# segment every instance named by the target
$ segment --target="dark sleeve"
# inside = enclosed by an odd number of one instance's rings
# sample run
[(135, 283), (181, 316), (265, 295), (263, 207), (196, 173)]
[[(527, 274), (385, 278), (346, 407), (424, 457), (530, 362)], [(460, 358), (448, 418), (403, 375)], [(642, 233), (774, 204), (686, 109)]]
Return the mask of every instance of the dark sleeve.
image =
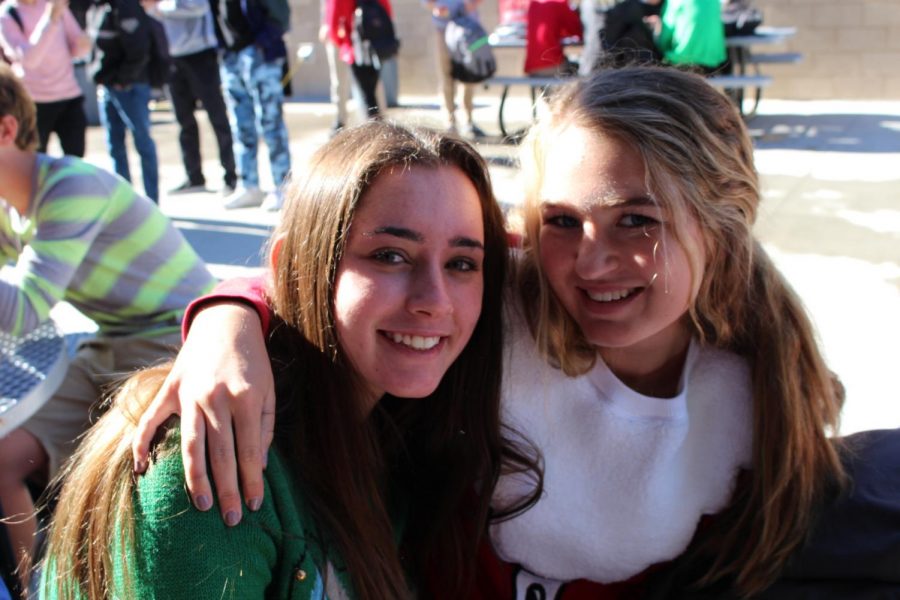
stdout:
[(271, 321), (271, 311), (266, 300), (266, 279), (262, 276), (245, 278), (234, 278), (219, 283), (209, 295), (203, 296), (193, 301), (188, 307), (185, 313), (182, 324), (182, 337), (186, 338), (192, 321), (200, 311), (212, 304), (223, 302), (237, 302), (247, 304), (256, 311), (260, 319), (263, 332), (268, 333)]
[(147, 82), (147, 75), (146, 68), (149, 61), (149, 55), (151, 48), (149, 25), (147, 21), (148, 17), (136, 0), (115, 0), (118, 13), (116, 23), (121, 46), (122, 60), (117, 69), (117, 83), (126, 85), (134, 83)]
[(828, 580), (861, 583), (867, 582), (891, 585), (896, 598), (900, 595), (900, 429), (861, 432), (845, 438), (845, 456), (844, 463), (851, 482), (847, 490), (825, 506), (812, 531), (809, 541), (791, 561), (783, 577), (787, 583), (803, 580)]

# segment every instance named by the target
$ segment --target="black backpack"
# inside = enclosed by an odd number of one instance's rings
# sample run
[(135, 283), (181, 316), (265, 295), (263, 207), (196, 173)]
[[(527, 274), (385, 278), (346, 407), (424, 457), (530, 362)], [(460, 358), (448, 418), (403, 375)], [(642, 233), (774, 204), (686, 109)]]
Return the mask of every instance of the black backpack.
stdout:
[(489, 41), (489, 36), (479, 22), (473, 17), (469, 15), (463, 15), (453, 19), (447, 24), (445, 32), (445, 41), (451, 61), (451, 74), (454, 79), (466, 83), (476, 83), (484, 81), (494, 75), (496, 71), (496, 62)]
[(354, 16), (354, 26), (351, 36), (354, 54), (354, 62), (358, 65), (368, 65), (378, 67), (385, 61), (397, 55), (401, 42), (397, 39), (391, 18), (385, 8), (376, 0), (357, 0)]

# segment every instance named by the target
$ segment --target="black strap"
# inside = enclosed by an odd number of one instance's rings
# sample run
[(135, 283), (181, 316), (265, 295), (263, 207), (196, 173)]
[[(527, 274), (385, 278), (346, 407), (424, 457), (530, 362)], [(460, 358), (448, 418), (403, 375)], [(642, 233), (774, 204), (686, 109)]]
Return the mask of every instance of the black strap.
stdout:
[(7, 12), (13, 19), (17, 24), (24, 34), (25, 32), (25, 28), (21, 16), (18, 12), (15, 6), (9, 5)]

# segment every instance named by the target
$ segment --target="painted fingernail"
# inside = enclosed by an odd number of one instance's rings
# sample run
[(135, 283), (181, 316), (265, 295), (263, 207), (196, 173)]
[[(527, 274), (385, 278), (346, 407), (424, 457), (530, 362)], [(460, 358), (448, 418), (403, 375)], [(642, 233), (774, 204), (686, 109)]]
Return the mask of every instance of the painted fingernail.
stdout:
[(197, 509), (201, 511), (205, 511), (211, 509), (212, 503), (209, 497), (205, 495), (198, 495), (194, 497), (194, 502)]
[(227, 525), (231, 527), (237, 525), (240, 520), (240, 513), (236, 511), (232, 510), (226, 513), (225, 517), (225, 521)]
[(251, 511), (257, 511), (261, 508), (262, 499), (257, 497), (251, 498), (248, 502), (248, 506)]

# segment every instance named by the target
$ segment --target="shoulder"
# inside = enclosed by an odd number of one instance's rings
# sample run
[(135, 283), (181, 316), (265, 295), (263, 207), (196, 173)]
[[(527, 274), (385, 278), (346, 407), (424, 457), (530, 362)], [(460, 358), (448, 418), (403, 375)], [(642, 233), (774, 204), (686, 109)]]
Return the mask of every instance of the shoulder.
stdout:
[(302, 496), (293, 482), (285, 462), (273, 450), (265, 475), (265, 500), (260, 510), (253, 512), (245, 509), (241, 522), (232, 528), (224, 524), (217, 503), (209, 511), (201, 512), (193, 507), (184, 484), (185, 474), (175, 431), (163, 445), (158, 458), (138, 482), (134, 497), (134, 551), (135, 591), (139, 597), (163, 598), (216, 597), (222, 595), (233, 597), (305, 597), (322, 588), (325, 561), (320, 537), (305, 510)]
[(85, 221), (98, 217), (107, 211), (117, 198), (119, 202), (123, 196), (123, 189), (131, 190), (131, 194), (136, 195), (128, 184), (88, 163), (72, 157), (52, 158), (38, 154), (38, 174), (34, 196), (38, 220), (48, 220), (59, 221), (72, 220)]

